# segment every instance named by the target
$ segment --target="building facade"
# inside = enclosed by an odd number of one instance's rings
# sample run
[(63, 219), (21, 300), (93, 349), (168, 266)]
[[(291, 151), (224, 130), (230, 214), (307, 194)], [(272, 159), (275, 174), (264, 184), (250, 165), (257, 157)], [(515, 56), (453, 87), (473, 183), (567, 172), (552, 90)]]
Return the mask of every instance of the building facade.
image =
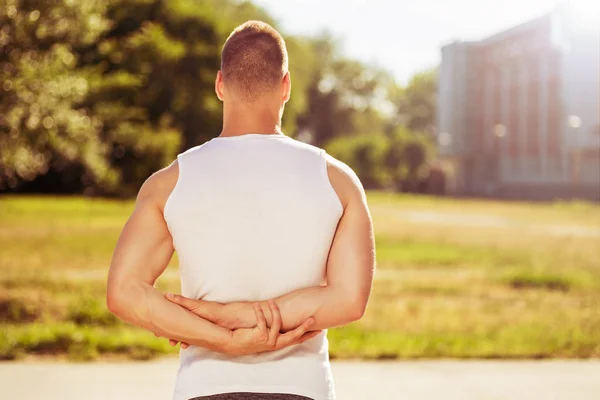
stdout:
[(579, 25), (564, 4), (549, 14), (477, 42), (456, 42), (442, 48), (442, 62), (439, 75), (438, 116), (439, 154), (451, 169), (451, 190), (458, 194), (484, 196), (545, 199), (578, 197), (600, 199), (600, 27)]

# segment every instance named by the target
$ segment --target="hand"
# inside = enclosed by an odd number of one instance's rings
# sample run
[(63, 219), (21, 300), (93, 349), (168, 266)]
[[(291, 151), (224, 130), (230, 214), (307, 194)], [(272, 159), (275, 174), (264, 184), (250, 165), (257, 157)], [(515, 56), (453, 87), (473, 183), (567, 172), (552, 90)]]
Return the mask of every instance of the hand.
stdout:
[[(238, 302), (224, 304), (197, 299), (193, 299), (171, 293), (165, 293), (165, 298), (171, 302), (179, 305), (198, 316), (209, 321), (231, 330), (242, 328), (252, 328), (256, 327), (256, 319), (252, 303)], [(169, 339), (170, 346), (176, 346), (180, 342), (174, 339)], [(181, 342), (180, 346), (184, 349), (190, 347), (187, 343)]]
[[(184, 342), (180, 342), (174, 339), (169, 339), (169, 343), (171, 346), (175, 346), (180, 343), (181, 348), (185, 349), (189, 347), (189, 344)], [(153, 334), (157, 337), (162, 337), (156, 333)]]
[(293, 330), (283, 334), (280, 333), (282, 323), (280, 311), (274, 301), (270, 300), (268, 304), (273, 318), (272, 323), (270, 328), (267, 327), (266, 318), (259, 304), (254, 304), (254, 308), (257, 324), (256, 328), (243, 328), (232, 331), (230, 341), (222, 350), (224, 353), (232, 355), (240, 355), (253, 354), (278, 350), (293, 345), (302, 343), (318, 335), (320, 331), (307, 332), (310, 326), (314, 324), (314, 318), (310, 317), (301, 325)]
[(243, 328), (252, 328), (256, 327), (256, 318), (253, 304), (248, 302), (236, 302), (224, 304), (202, 300), (191, 299), (180, 295), (166, 293), (165, 296), (168, 300), (183, 307), (204, 319), (231, 330)]

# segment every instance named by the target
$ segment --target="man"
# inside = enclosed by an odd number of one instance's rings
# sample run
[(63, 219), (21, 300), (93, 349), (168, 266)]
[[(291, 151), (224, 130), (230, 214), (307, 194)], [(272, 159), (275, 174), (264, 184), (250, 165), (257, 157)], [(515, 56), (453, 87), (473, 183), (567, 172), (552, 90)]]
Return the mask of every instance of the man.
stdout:
[[(181, 154), (170, 166), (152, 175), (140, 189), (135, 208), (118, 241), (109, 273), (107, 301), (110, 310), (124, 320), (182, 344), (175, 394), (175, 400), (204, 399), (335, 399), (325, 329), (358, 320), (364, 314), (372, 283), (375, 257), (373, 231), (364, 191), (355, 174), (346, 166), (315, 147), (291, 139), (280, 132), (282, 111), (290, 96), (291, 86), (284, 40), (270, 25), (252, 20), (235, 29), (223, 46), (221, 67), (216, 80), (216, 94), (223, 103), (223, 129), (220, 136)], [(153, 286), (176, 250), (179, 255), (182, 296), (160, 293)]]

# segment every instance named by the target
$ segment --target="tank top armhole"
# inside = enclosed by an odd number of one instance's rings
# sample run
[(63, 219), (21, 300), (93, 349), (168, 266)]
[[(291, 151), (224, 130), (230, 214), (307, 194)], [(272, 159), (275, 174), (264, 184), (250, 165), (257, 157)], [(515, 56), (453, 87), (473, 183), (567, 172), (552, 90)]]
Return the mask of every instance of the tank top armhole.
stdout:
[(321, 163), (322, 164), (321, 169), (324, 180), (325, 185), (333, 202), (334, 203), (340, 217), (344, 213), (344, 208), (340, 198), (334, 188), (329, 177), (328, 170), (328, 166), (326, 154), (327, 154), (324, 149), (320, 149), (320, 153)]
[(182, 173), (183, 169), (182, 164), (182, 153), (177, 155), (178, 171), (178, 175), (177, 180), (166, 201), (163, 210), (163, 216), (168, 227), (170, 228), (169, 220), (170, 212), (171, 207), (173, 202), (173, 198), (182, 180)]

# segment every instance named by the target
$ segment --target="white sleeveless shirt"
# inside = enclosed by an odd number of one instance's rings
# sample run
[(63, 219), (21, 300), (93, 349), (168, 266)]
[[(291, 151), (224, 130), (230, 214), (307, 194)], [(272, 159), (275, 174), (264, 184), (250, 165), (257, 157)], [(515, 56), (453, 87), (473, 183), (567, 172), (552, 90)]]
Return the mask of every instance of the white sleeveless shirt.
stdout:
[[(246, 134), (241, 136), (216, 138), (178, 155), (179, 178), (165, 205), (164, 214), (178, 255), (182, 294), (187, 297), (219, 302), (256, 301), (274, 298), (302, 288), (317, 286), (324, 283), (327, 257), (343, 208), (329, 181), (324, 151), (282, 135)], [(334, 386), (330, 368), (326, 331), (305, 343), (270, 353), (233, 357), (194, 346), (181, 350), (174, 400), (187, 400), (194, 397), (230, 392), (285, 393), (301, 395), (317, 400), (335, 400)]]

